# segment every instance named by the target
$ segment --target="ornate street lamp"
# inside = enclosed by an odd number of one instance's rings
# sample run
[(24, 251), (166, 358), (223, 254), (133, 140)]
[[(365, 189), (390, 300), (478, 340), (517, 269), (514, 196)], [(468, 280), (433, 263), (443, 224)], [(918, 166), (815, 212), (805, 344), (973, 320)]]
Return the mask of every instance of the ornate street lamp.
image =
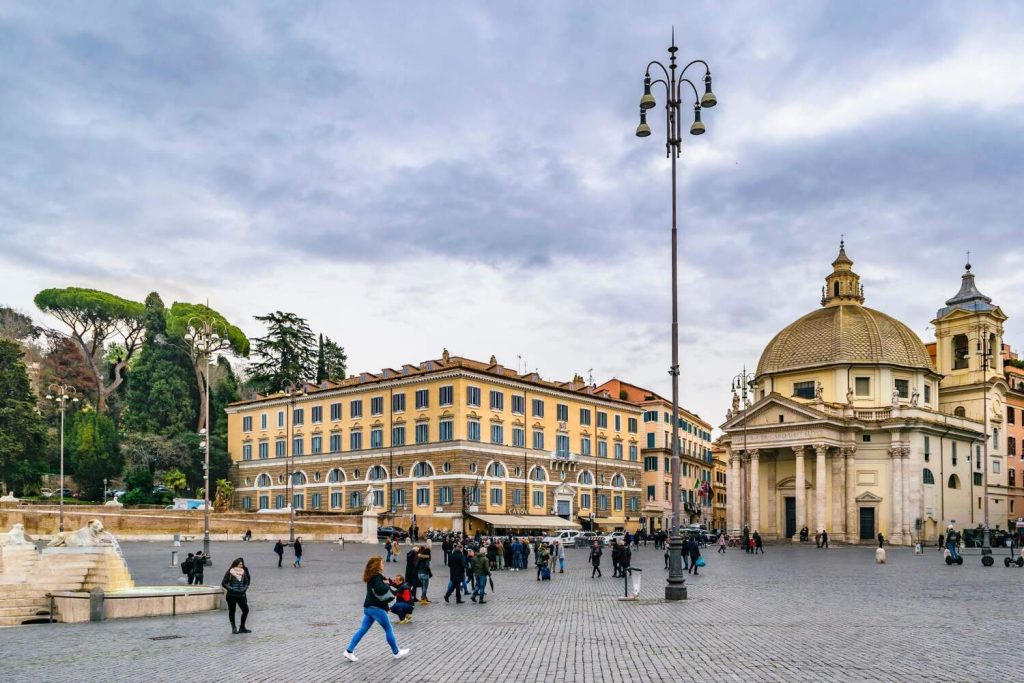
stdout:
[[(673, 30), (672, 43), (668, 49), (670, 58), (668, 68), (656, 60), (648, 64), (644, 79), (644, 92), (640, 102), (640, 121), (635, 134), (641, 138), (650, 136), (651, 130), (646, 120), (646, 112), (656, 106), (656, 100), (651, 91), (653, 85), (663, 85), (666, 95), (666, 152), (671, 161), (671, 176), (672, 226), (671, 230), (672, 318), (671, 334), (672, 361), (669, 373), (672, 378), (673, 424), (672, 437), (672, 515), (669, 544), (670, 568), (665, 593), (666, 600), (686, 600), (687, 592), (681, 559), (682, 541), (680, 533), (680, 501), (679, 384), (678, 335), (677, 238), (677, 158), (681, 155), (682, 141), (682, 94), (692, 91), (695, 97), (693, 106), (694, 118), (689, 130), (693, 136), (705, 133), (705, 126), (701, 119), (701, 109), (716, 106), (717, 100), (711, 89), (712, 80), (709, 67), (704, 60), (694, 60), (680, 70), (677, 64)], [(703, 77), (705, 91), (702, 96), (693, 82), (685, 76), (687, 69), (698, 64), (704, 67), (705, 73)], [(651, 68), (660, 69), (661, 77), (651, 80)]]
[(289, 514), (289, 534), (290, 544), (295, 542), (295, 514), (292, 472), (294, 452), (294, 446), (291, 435), (292, 426), (294, 419), (295, 404), (298, 397), (305, 394), (305, 383), (289, 380), (284, 383), (283, 387), (289, 398), (289, 416), (286, 424), (288, 456), (286, 460), (286, 491)]
[(66, 405), (69, 401), (73, 404), (77, 404), (79, 400), (75, 395), (77, 392), (75, 387), (67, 384), (59, 383), (49, 384), (46, 398), (57, 403), (59, 407), (61, 419), (60, 426), (60, 478), (59, 517), (59, 531), (64, 532), (64, 493), (65, 489), (64, 474), (64, 449), (65, 413)]

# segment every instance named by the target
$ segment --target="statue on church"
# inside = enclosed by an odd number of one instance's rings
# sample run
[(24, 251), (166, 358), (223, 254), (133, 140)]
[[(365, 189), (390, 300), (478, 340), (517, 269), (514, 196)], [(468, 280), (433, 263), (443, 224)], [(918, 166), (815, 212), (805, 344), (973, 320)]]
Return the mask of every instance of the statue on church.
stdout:
[(739, 397), (735, 391), (733, 391), (732, 396), (732, 413), (735, 414), (739, 411), (740, 401)]
[(823, 402), (823, 386), (821, 382), (817, 380), (815, 391), (815, 399), (819, 402)]
[(731, 409), (727, 409), (726, 416), (726, 420), (731, 420), (734, 414), (732, 409), (730, 408)]
[(898, 390), (894, 389), (892, 395), (892, 407), (898, 407), (900, 400), (900, 395)]
[(910, 405), (913, 407), (919, 406), (920, 394), (917, 388), (915, 387), (912, 392), (910, 401)]
[(846, 394), (846, 401), (848, 405), (853, 405), (854, 399), (854, 391), (852, 387), (848, 387)]

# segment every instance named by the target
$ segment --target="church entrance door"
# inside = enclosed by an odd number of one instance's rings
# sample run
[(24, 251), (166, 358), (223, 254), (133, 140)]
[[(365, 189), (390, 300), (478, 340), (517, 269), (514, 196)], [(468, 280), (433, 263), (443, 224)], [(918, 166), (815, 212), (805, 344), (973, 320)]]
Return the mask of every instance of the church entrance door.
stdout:
[(797, 533), (796, 524), (796, 501), (795, 497), (785, 497), (785, 538), (790, 539)]
[(859, 539), (866, 540), (870, 541), (875, 539), (875, 507), (859, 507), (860, 527)]

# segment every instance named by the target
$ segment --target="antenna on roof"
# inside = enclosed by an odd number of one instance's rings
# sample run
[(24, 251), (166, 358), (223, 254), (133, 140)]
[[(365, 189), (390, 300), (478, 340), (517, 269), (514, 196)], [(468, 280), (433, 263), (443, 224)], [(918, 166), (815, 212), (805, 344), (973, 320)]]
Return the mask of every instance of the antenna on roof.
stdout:
[(588, 369), (588, 385), (593, 386), (594, 384), (592, 371), (593, 373), (593, 368), (589, 368), (591, 369)]

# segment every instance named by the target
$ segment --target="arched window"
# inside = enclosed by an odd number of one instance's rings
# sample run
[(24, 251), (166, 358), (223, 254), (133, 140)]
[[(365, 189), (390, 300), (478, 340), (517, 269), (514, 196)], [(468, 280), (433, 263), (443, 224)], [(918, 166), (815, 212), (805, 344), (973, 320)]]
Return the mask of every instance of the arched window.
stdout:
[(923, 484), (928, 485), (934, 485), (935, 481), (934, 476), (930, 469), (924, 467), (923, 472)]
[(593, 478), (592, 474), (588, 471), (584, 471), (579, 474), (578, 483), (582, 485), (593, 485)]
[(960, 489), (960, 482), (958, 476), (955, 474), (951, 474), (948, 480), (948, 488), (953, 489)]
[(488, 475), (492, 477), (498, 478), (502, 478), (506, 476), (506, 470), (503, 464), (499, 462), (493, 462), (488, 468)]
[(267, 487), (271, 486), (272, 482), (270, 476), (266, 473), (261, 473), (257, 479), (256, 485), (259, 487)]
[(544, 470), (540, 467), (534, 467), (530, 474), (530, 478), (535, 481), (546, 481), (546, 474)]
[(954, 409), (954, 415), (958, 417), (966, 417), (966, 411), (963, 406), (959, 406)]
[(433, 470), (430, 464), (426, 462), (418, 462), (413, 469), (413, 476), (417, 478), (422, 478), (429, 477), (433, 474)]
[(383, 467), (379, 465), (375, 465), (369, 469), (368, 476), (370, 480), (375, 481), (381, 480), (386, 477), (386, 473)]
[(968, 338), (966, 334), (961, 334), (953, 337), (952, 343), (953, 353), (953, 369), (966, 369), (969, 365), (969, 349)]
[(292, 485), (306, 485), (307, 481), (306, 475), (302, 472), (299, 471), (292, 473)]
[(344, 474), (342, 470), (338, 468), (336, 468), (329, 471), (327, 479), (328, 483), (338, 483), (344, 481)]
[(620, 474), (615, 474), (612, 479), (612, 486), (618, 488), (623, 488), (625, 485), (625, 481), (624, 477)]

